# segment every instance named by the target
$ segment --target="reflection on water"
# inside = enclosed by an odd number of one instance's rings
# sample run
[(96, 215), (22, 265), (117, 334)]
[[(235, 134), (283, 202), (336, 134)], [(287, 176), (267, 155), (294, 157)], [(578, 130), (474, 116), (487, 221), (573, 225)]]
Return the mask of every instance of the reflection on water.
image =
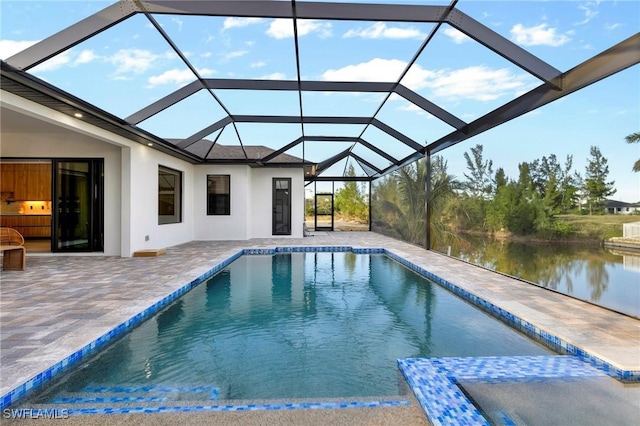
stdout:
[[(465, 237), (471, 244), (471, 248), (451, 247), (451, 256), (523, 279), (547, 288), (623, 313), (640, 318), (640, 253), (621, 252), (616, 250), (609, 250), (598, 247), (564, 244), (546, 244), (491, 240)], [(447, 249), (436, 248), (446, 253)]]
[(622, 257), (623, 261), (623, 269), (636, 272), (640, 272), (640, 252), (636, 253), (632, 253), (615, 249), (608, 249), (611, 253)]

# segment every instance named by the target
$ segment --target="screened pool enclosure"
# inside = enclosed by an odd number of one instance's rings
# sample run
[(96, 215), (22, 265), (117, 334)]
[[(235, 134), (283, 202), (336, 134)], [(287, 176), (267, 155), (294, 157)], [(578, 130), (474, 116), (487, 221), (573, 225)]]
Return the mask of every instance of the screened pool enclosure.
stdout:
[[(193, 164), (245, 164), (257, 168), (268, 166), (304, 167), (304, 178), (313, 206), (322, 203), (319, 229), (333, 229), (333, 214), (341, 208), (333, 198), (329, 209), (314, 185), (331, 182), (334, 199), (346, 184), (355, 181), (366, 210), (360, 213), (369, 229), (405, 239), (429, 248), (434, 231), (432, 211), (438, 191), (434, 186), (432, 158), (465, 141), (470, 140), (584, 88), (618, 74), (633, 80), (640, 57), (640, 38), (635, 27), (607, 21), (612, 33), (580, 32), (576, 14), (594, 6), (557, 2), (551, 17), (543, 2), (485, 2), (477, 1), (390, 2), (225, 1), (152, 1), (84, 2), (80, 9), (75, 2), (57, 2), (54, 6), (73, 10), (62, 20), (30, 28), (28, 39), (15, 41), (12, 51), (2, 52), (2, 89), (72, 116), (82, 115), (82, 120)], [(384, 180), (395, 174), (414, 175), (410, 210), (399, 212), (381, 194)], [(11, 0), (3, 5), (5, 40), (15, 37), (9, 22), (17, 18), (28, 22), (46, 17), (48, 7), (36, 4), (22, 11)], [(612, 16), (637, 16), (638, 4), (620, 1)], [(404, 232), (388, 226), (402, 214)], [(222, 154), (215, 146), (234, 146), (235, 155)], [(522, 148), (515, 142), (500, 149), (517, 151)], [(256, 154), (255, 145), (269, 148), (266, 154)], [(560, 59), (548, 52), (552, 48), (562, 52)], [(569, 41), (581, 38), (580, 50)], [(636, 85), (626, 93), (637, 98)], [(590, 10), (587, 21), (600, 11)], [(542, 24), (531, 20), (532, 12)]]

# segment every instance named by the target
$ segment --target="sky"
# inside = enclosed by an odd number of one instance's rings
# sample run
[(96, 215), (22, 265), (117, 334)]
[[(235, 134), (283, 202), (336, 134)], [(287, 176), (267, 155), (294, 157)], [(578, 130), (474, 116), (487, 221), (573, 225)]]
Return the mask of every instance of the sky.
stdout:
[[(636, 65), (611, 77), (443, 151), (450, 172), (462, 179), (466, 170), (463, 154), (481, 143), (486, 157), (516, 180), (519, 163), (555, 154), (562, 163), (571, 154), (574, 171), (584, 174), (591, 146), (598, 146), (609, 163), (609, 181), (614, 181), (617, 192), (609, 198), (629, 202), (640, 202), (640, 174), (630, 171), (635, 160), (640, 158), (640, 144), (625, 144), (625, 136), (640, 131), (640, 65)], [(28, 71), (36, 76), (123, 118), (197, 79), (145, 16), (137, 14)], [(460, 0), (455, 7), (563, 73), (640, 31), (640, 1), (488, 1)], [(445, 23), (437, 32), (400, 82), (465, 122), (470, 122), (541, 84), (540, 80)], [(298, 79), (292, 20), (164, 15), (152, 16), (172, 39), (203, 78)], [(307, 80), (397, 82), (435, 24), (410, 23), (300, 20), (298, 24), (301, 79)], [(199, 92), (139, 124), (142, 128), (164, 138), (186, 138), (210, 125), (228, 114), (300, 115), (298, 92), (218, 90)], [(323, 116), (370, 116), (380, 108), (376, 118), (423, 145), (449, 134), (453, 128), (395, 94), (384, 103), (385, 94), (304, 92), (302, 99), (303, 114)], [(103, 1), (0, 1), (0, 58), (4, 59), (111, 4)], [(238, 134), (245, 145), (264, 145), (277, 149), (301, 136), (300, 124), (239, 124), (206, 137), (225, 145), (238, 145)], [(412, 149), (375, 127), (359, 125), (306, 125), (305, 135), (359, 136), (399, 159), (412, 153)], [(320, 161), (351, 146), (348, 142), (304, 142), (287, 153), (313, 161)], [(388, 167), (389, 161), (358, 144), (352, 151), (379, 168)], [(325, 173), (340, 176), (347, 165), (343, 160)], [(391, 3), (449, 5), (442, 1), (408, 1)], [(358, 175), (365, 172), (356, 165)]]

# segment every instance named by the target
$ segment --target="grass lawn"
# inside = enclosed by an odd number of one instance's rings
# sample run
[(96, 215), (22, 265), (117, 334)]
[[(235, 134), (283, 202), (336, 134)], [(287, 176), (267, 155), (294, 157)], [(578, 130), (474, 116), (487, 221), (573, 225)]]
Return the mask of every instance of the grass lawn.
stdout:
[(578, 238), (599, 239), (604, 239), (614, 237), (622, 237), (623, 233), (623, 223), (640, 222), (640, 215), (619, 215), (559, 215), (555, 218), (571, 226), (574, 236)]

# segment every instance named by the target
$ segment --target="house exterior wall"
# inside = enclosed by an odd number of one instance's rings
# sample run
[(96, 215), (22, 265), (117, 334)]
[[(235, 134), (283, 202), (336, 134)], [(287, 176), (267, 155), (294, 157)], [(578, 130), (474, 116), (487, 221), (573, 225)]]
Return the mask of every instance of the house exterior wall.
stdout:
[[(244, 165), (196, 165), (194, 176), (194, 240), (240, 240), (252, 238), (267, 238), (272, 236), (272, 178), (292, 178), (292, 237), (302, 237), (303, 232), (304, 178), (302, 168), (254, 168)], [(206, 189), (207, 176), (213, 174), (230, 175), (230, 190), (231, 214), (227, 216), (209, 216), (206, 212)]]
[[(129, 216), (131, 245), (128, 256), (139, 250), (168, 247), (188, 242), (193, 240), (193, 195), (194, 169), (193, 165), (182, 160), (167, 155), (140, 144), (134, 144), (138, 146), (131, 147), (131, 162), (128, 166), (131, 172), (131, 181), (125, 184), (129, 187), (131, 206)], [(158, 224), (158, 169), (160, 165), (182, 172), (182, 217), (180, 223)], [(127, 256), (127, 251), (123, 250), (123, 256)], [(127, 188), (123, 188), (124, 195)]]
[[(104, 214), (104, 254), (128, 257), (138, 250), (169, 247), (194, 240), (239, 240), (272, 236), (272, 178), (292, 178), (292, 237), (303, 237), (304, 203), (304, 177), (302, 168), (251, 168), (245, 165), (194, 165), (66, 115), (6, 92), (2, 92), (2, 106), (60, 127), (59, 132), (2, 133), (1, 157), (30, 158), (103, 158), (105, 167), (104, 184), (105, 209)], [(164, 166), (182, 172), (182, 222), (173, 224), (158, 224), (158, 166)], [(207, 174), (229, 174), (231, 178), (231, 216), (208, 216), (206, 210), (206, 178)]]
[(626, 215), (628, 214), (632, 214), (636, 212), (640, 212), (640, 207), (634, 206), (622, 206), (620, 207), (606, 207), (605, 209), (608, 215), (609, 214), (622, 214)]
[[(249, 204), (251, 196), (250, 167), (245, 165), (197, 165), (195, 169), (194, 180), (194, 207), (193, 211), (194, 217), (194, 240), (241, 240), (249, 238), (249, 221), (250, 213)], [(230, 215), (207, 215), (207, 175), (230, 175)]]
[[(105, 215), (104, 232), (104, 254), (128, 257), (138, 250), (152, 248), (164, 248), (193, 240), (193, 165), (82, 121), (6, 92), (2, 92), (2, 106), (56, 126), (55, 131), (43, 133), (29, 132), (14, 134), (2, 132), (1, 157), (40, 158), (103, 158), (105, 166), (104, 187)], [(177, 224), (158, 225), (158, 168), (159, 164), (183, 172), (182, 201), (182, 222)], [(144, 240), (148, 234), (149, 240)]]

